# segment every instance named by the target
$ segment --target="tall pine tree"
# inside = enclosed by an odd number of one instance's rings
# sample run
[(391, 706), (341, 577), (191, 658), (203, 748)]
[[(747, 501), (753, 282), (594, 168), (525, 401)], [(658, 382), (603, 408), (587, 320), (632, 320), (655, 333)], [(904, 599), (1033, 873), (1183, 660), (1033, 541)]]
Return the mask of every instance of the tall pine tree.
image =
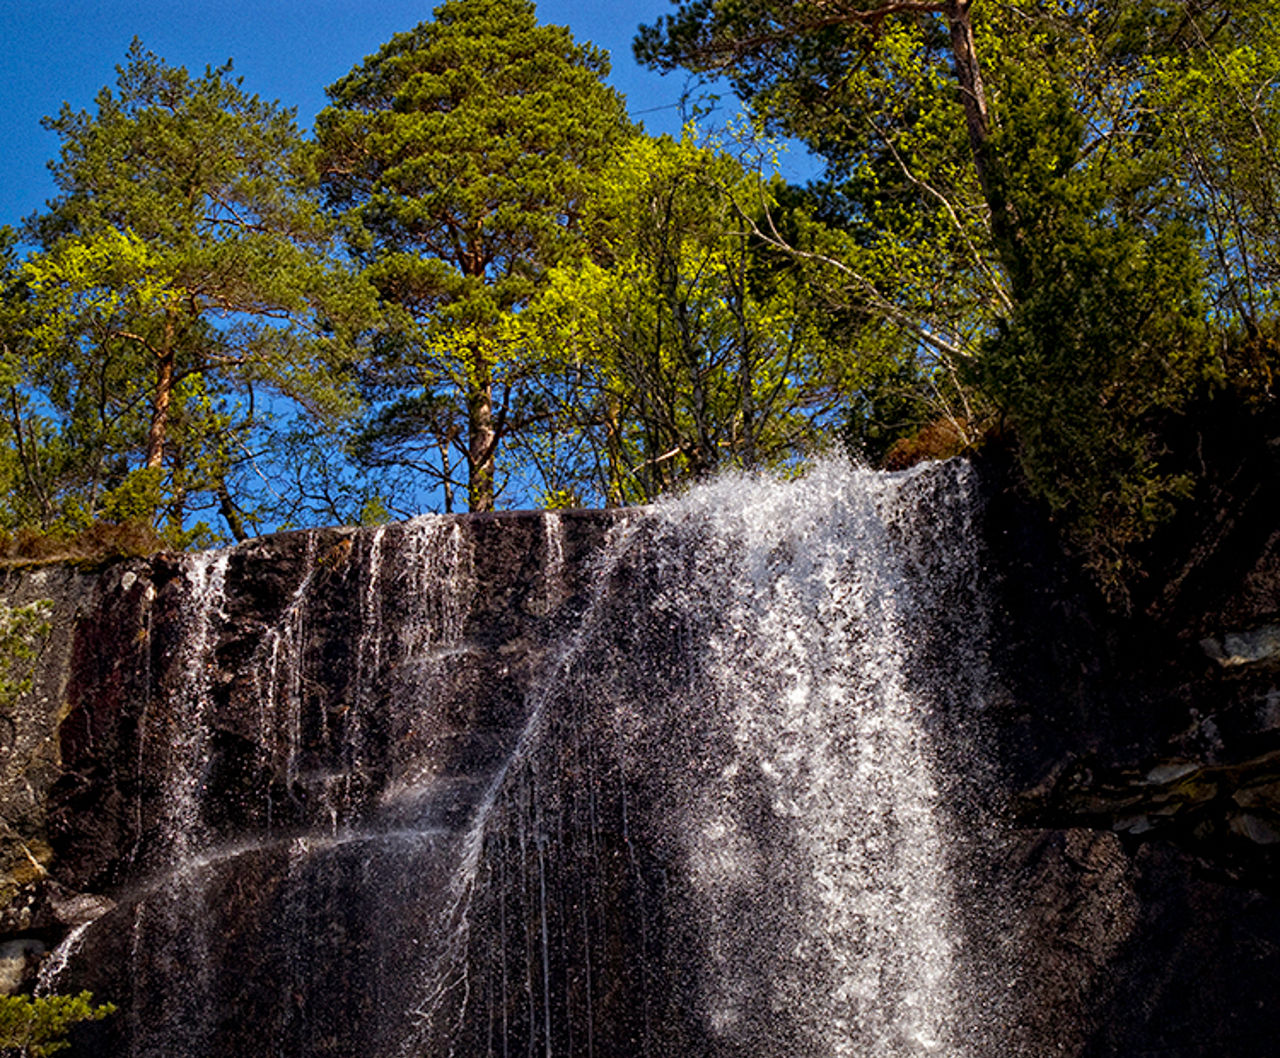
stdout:
[(176, 530), (187, 520), (189, 499), (200, 491), (222, 507), (233, 533), (239, 524), (229, 484), (232, 466), (249, 447), (257, 392), (283, 396), (322, 416), (350, 410), (350, 350), (342, 323), (366, 323), (374, 301), (336, 258), (331, 224), (316, 200), (310, 158), (290, 111), (246, 93), (227, 65), (197, 77), (167, 64), (135, 42), (113, 88), (100, 91), (93, 112), (65, 107), (45, 124), (62, 138), (61, 156), (51, 167), (61, 194), (28, 227), (42, 248), (23, 267), (38, 329), (30, 337), (24, 385), (41, 390), (64, 421), (66, 438), (89, 446), (86, 458), (100, 466), (82, 482), (80, 507), (88, 518), (100, 512), (104, 491), (119, 490), (122, 472), (135, 471), (125, 513), (141, 513), (162, 504)]
[[(521, 426), (521, 358), (499, 338), (501, 319), (525, 304), (576, 237), (579, 215), (593, 180), (631, 130), (622, 98), (602, 82), (609, 69), (606, 53), (589, 44), (577, 44), (565, 27), (539, 25), (531, 0), (450, 0), (435, 9), (433, 19), (395, 37), (327, 91), (332, 104), (317, 120), (323, 179), (333, 207), (349, 212), (352, 248), (387, 303), (399, 310), (400, 328), (369, 373), (371, 392), (383, 400), (369, 432), (367, 449), (388, 462), (412, 461), (444, 487), (446, 508), (452, 506), (454, 448), (460, 448), (470, 509), (487, 510), (495, 506), (497, 453), (505, 435)], [(434, 456), (416, 457), (425, 439)]]

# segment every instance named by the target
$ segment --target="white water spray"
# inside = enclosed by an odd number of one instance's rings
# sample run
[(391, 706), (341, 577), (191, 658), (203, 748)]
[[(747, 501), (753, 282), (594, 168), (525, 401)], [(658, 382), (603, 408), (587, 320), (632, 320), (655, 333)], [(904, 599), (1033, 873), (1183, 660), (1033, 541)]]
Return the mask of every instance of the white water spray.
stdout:
[[(538, 686), (528, 727), (477, 818), (455, 877), (454, 945), (421, 984), (420, 1023), (399, 1054), (506, 1055), (510, 1046), (538, 1054), (667, 1054), (678, 1048), (766, 1058), (1002, 1057), (999, 1041), (975, 1027), (989, 1014), (965, 958), (965, 927), (953, 880), (967, 855), (955, 799), (982, 777), (980, 759), (966, 778), (952, 774), (954, 755), (939, 744), (980, 716), (988, 677), (981, 657), (954, 630), (981, 635), (985, 623), (977, 547), (970, 531), (975, 483), (962, 464), (886, 476), (827, 464), (796, 483), (729, 478), (662, 505), (617, 535), (583, 625)], [(597, 973), (608, 962), (625, 975), (627, 1030), (594, 1039), (618, 985)], [(500, 1034), (475, 1032), (478, 1023), (505, 1026)]]
[[(137, 1058), (204, 1058), (229, 1038), (273, 1054), (332, 1053), (363, 1037), (373, 1058), (604, 1058), (922, 1058), (1019, 1057), (1002, 1026), (1012, 1001), (993, 991), (973, 937), (1008, 909), (974, 909), (977, 889), (965, 872), (973, 847), (999, 845), (980, 806), (985, 764), (976, 737), (989, 689), (975, 481), (962, 463), (885, 476), (829, 464), (792, 483), (734, 476), (617, 521), (585, 587), (572, 515), (471, 521), (446, 517), (294, 542), (264, 589), (248, 566), (274, 557), (261, 550), (236, 559), (232, 584), (260, 594), (250, 605), (226, 596), (229, 551), (188, 560), (180, 602), (185, 634), (170, 665), (167, 696), (149, 703), (143, 758), (165, 752), (165, 802), (146, 805), (147, 855), (155, 867), (115, 917), (133, 917), (131, 1052)], [(240, 953), (260, 961), (247, 995), (265, 1028), (249, 1037), (212, 1001), (236, 992)], [(93, 960), (92, 929), (69, 941), (57, 967)], [(206, 803), (208, 779), (239, 798), (231, 806)], [(187, 729), (171, 749), (161, 739), (180, 714)], [(234, 650), (241, 659), (212, 686), (210, 673)], [(211, 926), (226, 903), (235, 908), (227, 928)], [(530, 684), (507, 668), (538, 665)], [(176, 613), (177, 585), (157, 613)]]

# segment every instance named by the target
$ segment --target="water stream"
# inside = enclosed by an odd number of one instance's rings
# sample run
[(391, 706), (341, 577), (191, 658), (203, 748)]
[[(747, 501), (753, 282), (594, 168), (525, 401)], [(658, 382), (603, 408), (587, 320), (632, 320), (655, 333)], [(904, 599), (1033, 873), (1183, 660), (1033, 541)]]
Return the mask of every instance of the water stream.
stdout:
[[(183, 734), (168, 741), (165, 796), (142, 810), (147, 880), (50, 963), (71, 984), (92, 978), (91, 965), (128, 951), (127, 1017), (108, 1051), (137, 1058), (204, 1058), (213, 1054), (605, 1058), (914, 1058), (1000, 1058), (1023, 1053), (1007, 1026), (1017, 1021), (1018, 969), (994, 935), (1016, 932), (1017, 901), (981, 874), (999, 854), (1000, 830), (985, 804), (984, 710), (991, 691), (976, 482), (959, 462), (889, 476), (828, 464), (793, 482), (732, 476), (617, 522), (582, 583), (573, 582), (563, 516), (547, 513), (534, 526), (540, 578), (518, 607), (531, 632), (499, 642), (502, 615), (481, 570), (487, 523), (440, 517), (361, 532), (324, 551), (308, 541), (302, 574), (269, 625), (255, 630), (241, 684), (210, 682), (234, 634), (236, 550), (189, 560), (184, 633), (167, 707), (144, 716), (142, 743), (157, 753), (178, 694), (187, 700)], [(226, 735), (237, 686), (248, 687), (258, 731), (245, 732), (236, 810), (209, 803), (237, 745)]]
[(976, 500), (968, 470), (960, 465), (889, 477), (830, 465), (790, 484), (731, 477), (659, 506), (616, 539), (582, 624), (534, 689), (530, 721), (472, 825), (466, 855), (455, 874), (450, 955), (423, 975), (417, 1024), (400, 1055), (751, 1054), (760, 1058), (820, 1056), (1009, 1055), (1015, 1046), (997, 1030), (1013, 999), (1007, 980), (981, 961), (981, 934), (1014, 913), (963, 878), (977, 848), (989, 857), (997, 839), (981, 805), (985, 763), (977, 750), (989, 674), (984, 658), (985, 604), (972, 525)]

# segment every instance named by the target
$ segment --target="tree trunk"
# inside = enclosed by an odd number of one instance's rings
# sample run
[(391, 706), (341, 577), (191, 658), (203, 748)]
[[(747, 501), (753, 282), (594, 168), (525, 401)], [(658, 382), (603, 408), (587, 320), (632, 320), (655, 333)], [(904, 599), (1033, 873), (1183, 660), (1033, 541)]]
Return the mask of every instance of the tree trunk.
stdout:
[(621, 402), (615, 393), (609, 392), (606, 397), (605, 408), (605, 466), (604, 477), (605, 483), (605, 507), (619, 507), (623, 505), (625, 493), (624, 476), (626, 472), (624, 456), (621, 420), (622, 416)]
[(438, 444), (441, 458), (441, 477), (444, 499), (444, 514), (454, 513), (454, 498), (450, 452), (450, 448), (453, 442), (447, 432)]
[(956, 75), (964, 113), (975, 173), (990, 213), (993, 234), (998, 245), (1011, 246), (1016, 243), (1018, 234), (1018, 218), (1015, 210), (1006, 199), (1000, 187), (995, 162), (992, 156), (990, 119), (983, 80), (974, 37), (971, 11), (973, 0), (951, 0), (945, 12), (949, 30)]
[[(38, 447), (33, 443), (28, 445), (24, 436), (21, 409), (17, 388), (11, 386), (9, 391), (10, 405), (12, 416), (10, 426), (16, 442), (17, 454), (33, 498), (39, 505), (41, 512), (41, 526), (46, 527), (53, 522), (53, 508), (47, 494), (40, 481)], [(8, 347), (4, 346), (4, 353), (9, 353)]]
[(161, 467), (163, 460), (174, 375), (175, 359), (174, 352), (170, 344), (158, 356), (155, 393), (153, 401), (153, 409), (151, 422), (148, 434), (146, 456), (146, 469)]
[(225, 480), (219, 480), (217, 487), (217, 494), (219, 501), (219, 509), (234, 539), (238, 542), (245, 542), (249, 537), (239, 510), (230, 496)]
[(990, 131), (989, 116), (981, 70), (978, 60), (970, 11), (973, 0), (954, 0), (948, 6), (946, 13), (957, 77), (976, 174), (985, 196), (990, 200), (991, 192), (990, 153), (989, 149)]
[(496, 430), (494, 421), (491, 366), (478, 342), (469, 355), (471, 360), (467, 394), (468, 428), (468, 485), (469, 507), (470, 511), (490, 511), (494, 509), (495, 493), (494, 483), (496, 444)]

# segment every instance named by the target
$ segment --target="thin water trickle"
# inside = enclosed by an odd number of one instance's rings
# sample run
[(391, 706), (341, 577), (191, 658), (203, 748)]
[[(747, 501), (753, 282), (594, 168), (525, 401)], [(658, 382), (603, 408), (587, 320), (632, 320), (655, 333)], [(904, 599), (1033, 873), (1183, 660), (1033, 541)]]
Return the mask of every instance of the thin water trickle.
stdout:
[(175, 662), (179, 670), (162, 710), (152, 712), (154, 731), (143, 727), (140, 743), (144, 751), (165, 756), (166, 794), (158, 804), (160, 845), (156, 852), (169, 859), (180, 860), (197, 853), (205, 836), (201, 807), (201, 787), (208, 759), (206, 718), (211, 704), (209, 679), (221, 619), (229, 550), (200, 553), (189, 558), (184, 574), (188, 584), (185, 632)]
[(563, 517), (558, 511), (545, 511), (542, 516), (545, 555), (543, 577), (545, 587), (544, 612), (553, 613), (563, 605), (568, 595), (566, 579)]
[[(181, 577), (166, 588), (162, 633), (155, 647), (159, 689), (140, 709), (137, 774), (155, 778), (135, 807), (142, 870), (105, 926), (77, 928), (44, 962), (41, 981), (52, 990), (80, 963), (100, 958), (83, 942), (122, 928), (130, 935), (119, 970), (131, 982), (125, 1052), (135, 1058), (205, 1058), (226, 1025), (216, 1003), (236, 969), (226, 962), (243, 935), (281, 949), (280, 1008), (262, 1046), (279, 1049), (290, 1035), (312, 1031), (311, 1013), (287, 1014), (315, 984), (308, 955), (316, 909), (361, 878), (370, 891), (360, 899), (372, 917), (400, 906), (398, 891), (417, 892), (457, 844), (456, 830), (442, 827), (430, 802), (440, 761), (404, 751), (395, 771), (371, 781), (366, 773), (385, 768), (389, 717), (405, 717), (401, 727), (416, 739), (434, 722), (437, 688), (463, 635), (475, 582), (469, 538), (455, 519), (421, 518), (405, 525), (371, 529), (358, 549), (349, 536), (326, 548), (310, 532), (301, 538), (295, 579), (276, 606), (248, 613), (227, 597), (228, 571), (235, 558), (237, 583), (245, 577), (237, 548), (185, 557)], [(355, 640), (350, 674), (341, 688), (321, 685), (335, 669), (317, 647), (332, 631), (317, 624), (334, 619), (334, 606)], [(220, 651), (237, 650), (244, 658), (235, 672), (219, 672)], [(251, 824), (247, 831), (226, 828), (233, 813)], [(405, 883), (384, 884), (389, 871), (404, 876)], [(269, 916), (262, 921), (233, 921), (244, 914)]]
[(59, 978), (81, 946), (84, 935), (92, 924), (90, 920), (73, 928), (62, 941), (44, 960), (39, 969), (33, 993), (38, 996), (48, 995), (55, 992)]
[[(211, 837), (206, 814), (205, 791), (211, 756), (209, 719), (213, 706), (211, 678), (225, 614), (225, 586), (231, 552), (223, 550), (192, 555), (184, 561), (182, 607), (177, 624), (183, 633), (172, 654), (159, 662), (171, 672), (165, 693), (145, 706), (139, 733), (140, 772), (164, 777), (158, 797), (140, 801), (139, 833), (143, 843), (140, 853), (151, 872), (164, 873), (168, 864), (185, 864), (205, 854)], [(213, 974), (208, 932), (210, 921), (200, 881), (189, 873), (177, 873), (166, 886), (158, 887), (154, 900), (135, 909), (134, 937), (161, 936), (171, 939), (164, 956), (170, 965), (188, 967), (188, 987), (198, 994), (209, 989)], [(68, 936), (44, 970), (51, 987), (64, 971), (85, 940), (86, 930)], [(194, 1053), (204, 1047), (207, 1037), (199, 1020), (185, 1023), (168, 1042), (182, 1053)], [(136, 977), (153, 953), (134, 943), (129, 947), (127, 972)], [(141, 1043), (144, 1033), (136, 1033), (129, 1047), (130, 1058), (139, 1058), (150, 1053)]]

